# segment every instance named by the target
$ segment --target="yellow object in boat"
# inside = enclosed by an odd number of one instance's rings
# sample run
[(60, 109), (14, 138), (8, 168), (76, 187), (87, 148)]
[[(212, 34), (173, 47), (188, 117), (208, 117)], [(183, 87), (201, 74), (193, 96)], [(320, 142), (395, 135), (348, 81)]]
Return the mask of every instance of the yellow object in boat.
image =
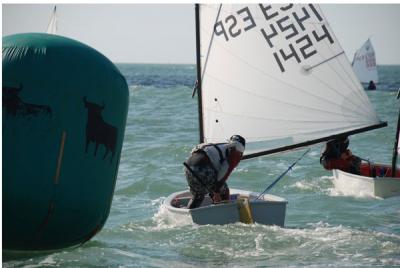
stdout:
[(237, 202), (239, 213), (240, 222), (248, 224), (250, 224), (254, 223), (254, 221), (252, 215), (250, 204), (248, 197), (242, 197), (242, 196), (237, 199)]

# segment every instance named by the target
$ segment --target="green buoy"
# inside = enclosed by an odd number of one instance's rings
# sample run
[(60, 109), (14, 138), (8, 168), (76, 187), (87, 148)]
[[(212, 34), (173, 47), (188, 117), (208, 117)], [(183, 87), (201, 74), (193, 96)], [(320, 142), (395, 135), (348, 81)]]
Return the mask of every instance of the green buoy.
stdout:
[(104, 56), (90, 47), (74, 40), (60, 36), (36, 33), (3, 36), (3, 86), (2, 90), (3, 98), (2, 114), (3, 130), (3, 250), (50, 250), (68, 247), (85, 242), (95, 235), (105, 223), (109, 213), (116, 181), (128, 110), (129, 93), (126, 81), (115, 65)]

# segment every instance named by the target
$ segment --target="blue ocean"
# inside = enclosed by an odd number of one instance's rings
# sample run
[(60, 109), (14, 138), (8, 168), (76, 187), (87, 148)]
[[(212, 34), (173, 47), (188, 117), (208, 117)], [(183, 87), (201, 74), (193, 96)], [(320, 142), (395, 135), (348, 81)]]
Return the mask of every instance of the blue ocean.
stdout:
[[(79, 247), (52, 252), (33, 254), (11, 254), (3, 252), (3, 267), (265, 267), (400, 267), (400, 196), (381, 200), (352, 191), (351, 193), (336, 189), (332, 181), (332, 173), (324, 170), (318, 163), (322, 145), (316, 145), (269, 193), (288, 199), (285, 228), (255, 224), (249, 225), (240, 223), (218, 226), (188, 224), (169, 217), (161, 204), (170, 193), (187, 189), (182, 163), (199, 140), (197, 106), (197, 98), (192, 98), (192, 91), (196, 77), (196, 65), (117, 64), (129, 84), (130, 104), (124, 142), (115, 192), (109, 217), (103, 229), (90, 241)], [(400, 85), (400, 66), (379, 66), (380, 81), (376, 91), (366, 92), (381, 120), (389, 122), (387, 127), (349, 137), (352, 153), (379, 163), (391, 163), (400, 100), (395, 99)], [(227, 182), (231, 187), (261, 192), (301, 156), (304, 149), (291, 152), (242, 161)]]

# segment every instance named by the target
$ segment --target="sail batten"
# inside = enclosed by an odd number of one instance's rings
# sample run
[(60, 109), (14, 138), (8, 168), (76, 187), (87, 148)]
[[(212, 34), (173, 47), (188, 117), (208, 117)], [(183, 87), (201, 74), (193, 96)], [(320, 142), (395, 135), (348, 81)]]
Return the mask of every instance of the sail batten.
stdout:
[[(210, 74), (209, 73), (208, 77), (214, 79), (218, 82), (229, 86), (231, 90), (237, 90), (254, 96), (258, 98), (262, 98), (266, 100), (266, 101), (278, 103), (290, 106), (295, 106), (301, 108), (324, 113), (335, 114), (335, 110), (328, 111), (310, 106), (305, 106), (300, 103), (291, 103), (283, 99), (274, 98), (272, 97), (259, 94), (259, 90), (250, 90), (238, 87), (225, 82)], [(365, 105), (360, 105), (362, 106), (357, 107), (357, 104), (352, 102), (352, 98), (348, 98), (347, 101), (351, 102), (353, 106), (347, 106), (343, 107), (349, 114), (346, 116), (360, 115), (355, 118), (363, 118), (366, 113), (371, 112), (368, 110), (364, 110)], [(339, 103), (332, 102), (328, 99), (322, 99), (326, 104), (328, 103), (337, 107), (334, 108), (343, 108)], [(309, 93), (306, 91), (298, 88), (294, 86), (290, 88), (296, 88), (302, 92), (307, 95)], [(335, 91), (339, 95), (346, 99), (346, 96), (341, 95), (339, 91)], [(317, 99), (320, 97), (310, 94), (311, 97)], [(330, 86), (325, 84), (326, 86), (334, 91), (334, 89)], [(315, 103), (322, 103), (318, 99)], [(206, 106), (205, 109), (213, 110), (207, 107)], [(319, 82), (323, 83), (323, 82), (316, 78)], [(280, 88), (281, 90), (286, 88)], [(354, 107), (359, 108), (355, 109)]]
[(320, 62), (315, 64), (315, 65), (309, 67), (305, 67), (303, 68), (307, 71), (311, 71), (310, 70), (315, 68), (322, 64), (329, 62), (331, 60), (332, 60), (341, 55), (344, 54), (344, 51), (342, 51), (337, 54), (331, 57)]
[(200, 7), (200, 64), (202, 69), (201, 80), (202, 88), (201, 93), (204, 142), (222, 142), (235, 134), (243, 135), (250, 146), (246, 146), (245, 158), (301, 147), (305, 144), (315, 144), (346, 133), (357, 133), (383, 126), (358, 80), (339, 43), (318, 5), (306, 4), (286, 4), (280, 5), (250, 4), (202, 5)]
[[(216, 114), (216, 118), (227, 117), (241, 118), (247, 120), (272, 121), (280, 122), (284, 122), (288, 124), (293, 124), (297, 123), (305, 125), (306, 124), (317, 124), (320, 126), (336, 123), (340, 123), (343, 121), (336, 119), (325, 120), (323, 119), (316, 120), (298, 119), (289, 119), (285, 117), (262, 117), (247, 115), (238, 114), (230, 113), (220, 113), (217, 111), (213, 110), (209, 110), (209, 112), (212, 112)], [(356, 126), (359, 124), (362, 125), (369, 122), (370, 121), (365, 120), (365, 121), (354, 120), (348, 119), (348, 121), (349, 125)]]

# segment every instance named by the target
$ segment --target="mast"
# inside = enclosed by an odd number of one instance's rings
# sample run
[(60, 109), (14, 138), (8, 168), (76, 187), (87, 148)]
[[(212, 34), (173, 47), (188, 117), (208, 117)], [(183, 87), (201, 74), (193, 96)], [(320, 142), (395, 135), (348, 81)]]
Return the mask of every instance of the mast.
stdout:
[(200, 8), (199, 4), (195, 4), (195, 13), (196, 35), (196, 52), (197, 74), (197, 82), (196, 89), (197, 87), (198, 105), (199, 129), (199, 135), (200, 143), (204, 143), (203, 124), (202, 102), (202, 93), (201, 88), (202, 90), (201, 68), (201, 62), (200, 41)]
[[(399, 136), (400, 126), (400, 108), (399, 111), (397, 126), (395, 142), (393, 150), (392, 165), (392, 177), (395, 177), (396, 173), (396, 167), (398, 151)], [(400, 95), (400, 88), (397, 95), (397, 99), (399, 99)]]

